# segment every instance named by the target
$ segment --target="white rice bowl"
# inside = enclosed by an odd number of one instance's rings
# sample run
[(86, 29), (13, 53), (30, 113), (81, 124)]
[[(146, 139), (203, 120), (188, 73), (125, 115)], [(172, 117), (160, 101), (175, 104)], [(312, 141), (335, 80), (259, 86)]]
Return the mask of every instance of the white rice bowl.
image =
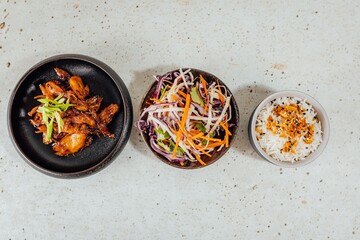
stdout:
[[(317, 101), (310, 96), (301, 92), (295, 91), (281, 91), (273, 94), (262, 101), (254, 111), (249, 122), (249, 136), (251, 144), (259, 155), (269, 161), (277, 165), (285, 167), (297, 167), (305, 165), (315, 159), (322, 153), (326, 146), (329, 139), (330, 130), (328, 118), (324, 109)], [(284, 114), (280, 110), (289, 105), (298, 109), (298, 110), (289, 111), (289, 117), (280, 114)], [(289, 122), (283, 119), (289, 119)], [(287, 123), (291, 123), (288, 125), (283, 125)], [(269, 119), (270, 115), (273, 120)], [(296, 117), (292, 116), (296, 113)], [(277, 110), (274, 109), (279, 106)], [(298, 121), (300, 126), (297, 125)]]
[[(306, 100), (293, 97), (280, 97), (266, 104), (264, 108), (259, 113), (256, 120), (256, 128), (262, 131), (261, 133), (256, 131), (256, 137), (261, 147), (265, 152), (276, 160), (292, 162), (303, 160), (318, 148), (322, 140), (321, 122), (316, 118), (317, 114), (312, 106)], [(309, 144), (305, 143), (304, 138), (304, 132), (294, 139), (297, 143), (296, 147), (293, 152), (289, 151), (287, 152), (283, 151), (285, 145), (289, 140), (289, 136), (281, 137), (279, 132), (283, 129), (280, 127), (278, 132), (274, 134), (267, 127), (267, 119), (271, 116), (276, 121), (280, 123), (285, 119), (281, 116), (277, 116), (274, 113), (274, 109), (278, 106), (284, 107), (291, 104), (298, 106), (302, 109), (301, 113), (296, 115), (303, 118), (308, 126), (314, 125), (313, 141)], [(279, 123), (274, 125), (280, 125)]]

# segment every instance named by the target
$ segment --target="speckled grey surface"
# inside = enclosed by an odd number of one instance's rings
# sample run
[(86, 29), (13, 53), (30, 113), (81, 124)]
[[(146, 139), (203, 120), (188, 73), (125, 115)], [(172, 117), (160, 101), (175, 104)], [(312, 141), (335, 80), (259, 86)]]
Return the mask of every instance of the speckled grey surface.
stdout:
[[(91, 1), (22, 1), (2, 0), (0, 6), (0, 106), (3, 110), (0, 118), (0, 239), (360, 239), (360, 163), (359, 159), (360, 99), (360, 7), (358, 1), (226, 1)], [(154, 157), (141, 140), (138, 131), (134, 128), (129, 142), (122, 153), (108, 168), (90, 177), (74, 180), (66, 180), (51, 178), (34, 170), (20, 158), (10, 141), (6, 125), (6, 109), (11, 91), (22, 75), (34, 64), (50, 56), (62, 53), (77, 53), (91, 56), (105, 62), (121, 76), (131, 93), (136, 117), (139, 103), (143, 94), (153, 81), (151, 76), (184, 66), (191, 66), (211, 72), (225, 81), (237, 99), (241, 116), (240, 129), (232, 147), (223, 158), (211, 166), (193, 171), (184, 171), (170, 167)], [(248, 118), (257, 104), (270, 93), (281, 90), (299, 90), (311, 95), (321, 103), (326, 110), (331, 123), (331, 138), (323, 154), (311, 164), (297, 169), (282, 169), (261, 159), (250, 146), (246, 130)]]

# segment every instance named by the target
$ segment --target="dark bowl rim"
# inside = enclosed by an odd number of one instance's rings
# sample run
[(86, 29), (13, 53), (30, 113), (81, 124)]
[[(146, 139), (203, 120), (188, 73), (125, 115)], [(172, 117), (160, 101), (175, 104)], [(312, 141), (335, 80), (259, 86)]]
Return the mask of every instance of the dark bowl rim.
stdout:
[[(233, 144), (233, 140), (229, 142), (229, 146), (228, 148), (224, 148), (223, 152), (219, 155), (217, 159), (211, 161), (206, 163), (206, 165), (199, 165), (195, 167), (186, 167), (179, 165), (171, 163), (170, 161), (162, 157), (155, 153), (146, 139), (144, 133), (141, 131), (139, 131), (143, 140), (152, 153), (154, 155), (160, 160), (167, 165), (173, 167), (184, 170), (193, 170), (202, 169), (211, 165), (219, 160), (223, 157)], [(181, 67), (167, 72), (162, 75), (176, 71), (180, 69), (191, 69), (191, 71), (201, 72), (210, 75), (218, 80), (219, 80), (219, 82), (223, 84), (229, 92), (231, 94), (232, 98), (230, 105), (235, 109), (235, 115), (237, 119), (236, 123), (236, 127), (235, 127), (233, 132), (232, 133), (233, 137), (231, 138), (234, 139), (235, 138), (238, 131), (240, 119), (240, 115), (236, 100), (234, 96), (228, 86), (219, 78), (215, 75), (209, 72), (202, 70), (194, 68), (185, 67)], [(151, 83), (142, 98), (140, 102), (139, 108), (139, 112), (138, 121), (142, 113), (142, 106), (145, 100), (145, 99), (149, 92), (157, 82), (155, 81)]]
[[(48, 57), (32, 66), (20, 79), (16, 84), (12, 91), (8, 104), (7, 113), (7, 126), (10, 138), (16, 150), (23, 159), (33, 168), (49, 176), (66, 179), (71, 179), (89, 176), (96, 173), (104, 168), (112, 162), (115, 158), (120, 153), (127, 143), (132, 129), (133, 113), (131, 98), (126, 86), (119, 75), (110, 67), (102, 61), (86, 55), (68, 53), (70, 54), (61, 54)], [(85, 170), (70, 172), (62, 172), (50, 170), (35, 163), (29, 158), (26, 155), (21, 148), (20, 148), (13, 132), (13, 127), (11, 121), (12, 111), (14, 98), (20, 87), (30, 74), (40, 67), (51, 62), (61, 60), (68, 60), (80, 60), (91, 64), (97, 67), (106, 73), (112, 80), (120, 94), (125, 107), (124, 112), (124, 125), (123, 130), (117, 141), (115, 146), (107, 156), (105, 157), (98, 163)]]

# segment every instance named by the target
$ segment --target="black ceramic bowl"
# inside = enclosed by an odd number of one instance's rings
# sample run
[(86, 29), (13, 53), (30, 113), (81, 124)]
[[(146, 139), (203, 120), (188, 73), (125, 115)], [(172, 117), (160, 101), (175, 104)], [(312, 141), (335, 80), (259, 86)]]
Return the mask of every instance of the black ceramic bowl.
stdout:
[[(125, 85), (121, 79), (110, 67), (98, 60), (87, 56), (71, 54), (65, 54), (48, 58), (32, 67), (20, 80), (16, 86), (10, 98), (8, 109), (8, 127), (12, 141), (20, 155), (34, 168), (46, 174), (57, 177), (64, 178), (75, 178), (89, 175), (98, 171), (110, 163), (121, 151), (127, 142), (131, 131), (132, 121), (132, 105), (129, 93)], [(29, 122), (29, 117), (27, 114), (33, 107), (39, 104), (33, 97), (40, 94), (39, 84), (52, 80), (58, 79), (54, 71), (54, 67), (58, 67), (67, 71), (72, 75), (77, 75), (81, 77), (85, 84), (89, 85), (90, 91), (90, 96), (99, 95), (103, 97), (103, 101), (100, 109), (112, 103), (117, 103), (120, 107), (119, 111), (108, 126), (110, 132), (115, 134), (115, 138), (93, 136), (93, 140), (92, 144), (81, 151), (65, 157), (56, 156), (50, 144), (49, 146), (42, 143), (42, 135), (35, 133), (35, 129)]]
[[(229, 148), (224, 148), (219, 151), (213, 151), (211, 157), (203, 155), (202, 159), (206, 164), (205, 166), (201, 164), (197, 161), (197, 162), (190, 162), (183, 166), (178, 163), (174, 162), (170, 162), (170, 161), (160, 154), (153, 150), (150, 144), (150, 138), (148, 134), (141, 132), (142, 137), (148, 146), (158, 159), (167, 164), (171, 166), (183, 169), (195, 169), (205, 167), (215, 162), (219, 159), (226, 153)], [(218, 81), (220, 85), (223, 85), (231, 96), (230, 106), (232, 114), (232, 118), (229, 123), (229, 124), (233, 125), (228, 130), (233, 134), (229, 138), (229, 147), (236, 134), (237, 129), (239, 121), (239, 113), (237, 105), (233, 95), (226, 85), (217, 77), (209, 73), (204, 71), (191, 68), (191, 72), (196, 79), (201, 74), (207, 82), (214, 82)], [(157, 85), (157, 81), (154, 81), (145, 95), (140, 106), (140, 116), (143, 110), (149, 106), (148, 102), (152, 97)], [(177, 69), (168, 73), (172, 73), (180, 70)], [(189, 68), (183, 68), (184, 71)]]

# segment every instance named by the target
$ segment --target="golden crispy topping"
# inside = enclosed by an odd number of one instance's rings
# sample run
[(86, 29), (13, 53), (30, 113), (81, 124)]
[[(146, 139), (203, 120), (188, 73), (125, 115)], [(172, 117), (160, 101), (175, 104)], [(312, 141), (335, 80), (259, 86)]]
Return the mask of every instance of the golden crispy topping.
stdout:
[(287, 141), (282, 149), (282, 152), (291, 152), (295, 154), (297, 145), (299, 140), (301, 136), (305, 136), (303, 140), (306, 144), (311, 144), (314, 139), (314, 124), (310, 125), (306, 123), (306, 119), (304, 115), (305, 110), (299, 106), (295, 104), (287, 104), (289, 105), (282, 106), (278, 105), (272, 112), (278, 119), (274, 119), (271, 115), (267, 118), (266, 128), (274, 134), (279, 134), (283, 138), (287, 138)]

